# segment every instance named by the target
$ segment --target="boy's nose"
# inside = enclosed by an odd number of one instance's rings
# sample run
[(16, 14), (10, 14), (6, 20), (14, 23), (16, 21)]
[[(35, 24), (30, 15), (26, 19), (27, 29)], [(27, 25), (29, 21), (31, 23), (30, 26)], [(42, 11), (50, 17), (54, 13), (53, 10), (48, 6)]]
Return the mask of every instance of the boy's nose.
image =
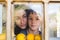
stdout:
[(33, 24), (37, 21), (34, 20), (32, 20), (32, 24)]

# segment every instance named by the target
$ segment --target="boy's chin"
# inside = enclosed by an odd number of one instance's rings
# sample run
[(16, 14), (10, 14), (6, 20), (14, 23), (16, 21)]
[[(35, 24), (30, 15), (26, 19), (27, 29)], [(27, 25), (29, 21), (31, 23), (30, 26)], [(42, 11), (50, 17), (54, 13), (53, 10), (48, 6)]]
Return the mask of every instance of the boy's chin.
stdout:
[(31, 30), (36, 31), (38, 29), (33, 29)]

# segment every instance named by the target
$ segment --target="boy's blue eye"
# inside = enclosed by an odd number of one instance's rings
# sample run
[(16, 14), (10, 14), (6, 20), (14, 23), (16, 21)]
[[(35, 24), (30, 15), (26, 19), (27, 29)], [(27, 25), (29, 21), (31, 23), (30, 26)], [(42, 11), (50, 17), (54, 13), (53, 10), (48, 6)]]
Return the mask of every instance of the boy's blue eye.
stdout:
[(39, 20), (37, 17), (36, 20)]
[[(31, 18), (29, 18), (29, 20), (34, 20)], [(35, 20), (39, 20), (37, 17)]]

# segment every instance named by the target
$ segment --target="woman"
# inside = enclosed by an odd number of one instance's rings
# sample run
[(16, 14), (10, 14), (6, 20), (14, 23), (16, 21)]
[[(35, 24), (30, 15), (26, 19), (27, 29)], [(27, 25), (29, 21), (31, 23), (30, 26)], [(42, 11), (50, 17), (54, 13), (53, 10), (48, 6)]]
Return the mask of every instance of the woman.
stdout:
[(25, 32), (27, 28), (27, 17), (26, 13), (24, 9), (15, 9), (15, 26), (14, 31), (15, 35), (20, 34), (18, 33), (22, 33), (26, 34), (26, 32)]

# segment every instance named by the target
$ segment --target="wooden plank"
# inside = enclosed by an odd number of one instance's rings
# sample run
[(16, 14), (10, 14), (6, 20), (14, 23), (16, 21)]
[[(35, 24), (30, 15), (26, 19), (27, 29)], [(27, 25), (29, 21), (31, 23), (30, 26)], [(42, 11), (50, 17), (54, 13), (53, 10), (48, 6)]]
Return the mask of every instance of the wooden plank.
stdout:
[(25, 1), (43, 1), (41, 0), (13, 0), (14, 2)]
[(7, 39), (5, 40), (12, 40), (11, 35), (12, 37), (11, 33), (12, 35), (11, 30), (11, 0), (7, 0), (7, 26), (6, 24), (7, 28), (6, 26), (7, 34)]
[(0, 2), (5, 2), (7, 0), (0, 0)]
[(60, 0), (48, 0), (51, 1), (60, 1)]

